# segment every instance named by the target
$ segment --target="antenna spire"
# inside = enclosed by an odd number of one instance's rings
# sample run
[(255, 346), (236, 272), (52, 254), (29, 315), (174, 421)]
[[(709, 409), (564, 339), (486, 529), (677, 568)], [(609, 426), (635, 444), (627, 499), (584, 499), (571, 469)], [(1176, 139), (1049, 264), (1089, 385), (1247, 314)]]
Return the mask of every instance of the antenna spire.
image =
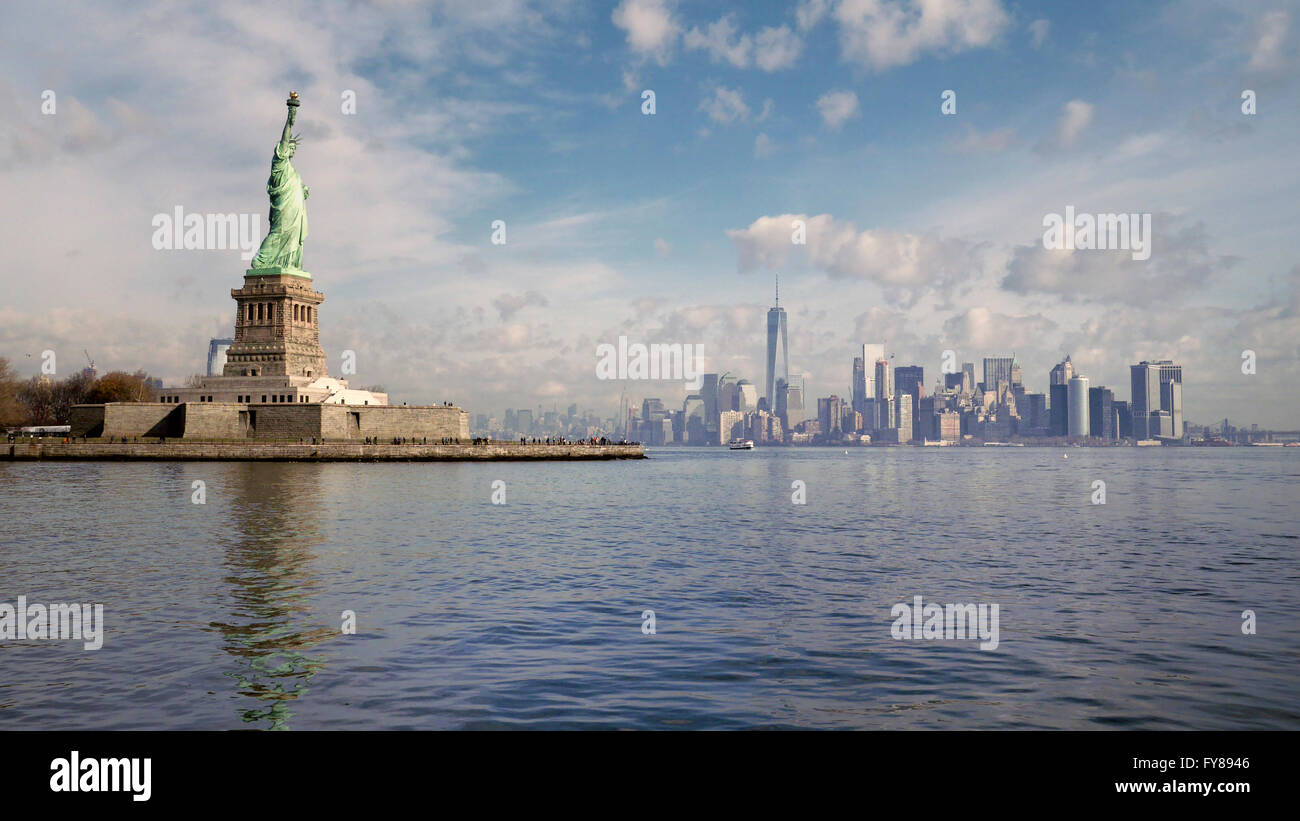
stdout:
[(775, 273), (775, 306), (779, 308), (779, 273)]

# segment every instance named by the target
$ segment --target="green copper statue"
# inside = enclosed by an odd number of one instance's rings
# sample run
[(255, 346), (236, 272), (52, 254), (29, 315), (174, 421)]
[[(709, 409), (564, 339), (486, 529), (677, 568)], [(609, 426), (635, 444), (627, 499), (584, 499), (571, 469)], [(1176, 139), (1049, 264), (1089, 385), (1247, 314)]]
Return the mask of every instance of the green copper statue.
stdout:
[(308, 233), (308, 226), (305, 204), (309, 191), (290, 161), (296, 151), (298, 136), (290, 134), (300, 102), (296, 92), (292, 92), (287, 102), (288, 114), (281, 138), (275, 149), (267, 189), (270, 199), (269, 230), (252, 263), (252, 269), (267, 269), (276, 268), (301, 270), (303, 245)]

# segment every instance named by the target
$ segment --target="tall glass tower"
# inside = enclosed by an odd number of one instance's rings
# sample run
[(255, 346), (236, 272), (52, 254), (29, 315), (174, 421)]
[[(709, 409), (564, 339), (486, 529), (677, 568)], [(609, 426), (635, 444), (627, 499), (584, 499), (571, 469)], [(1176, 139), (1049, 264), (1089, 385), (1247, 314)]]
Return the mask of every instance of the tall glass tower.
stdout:
[[(779, 306), (779, 275), (776, 281), (775, 306), (769, 309), (767, 316), (767, 353), (766, 399), (768, 409), (775, 408), (775, 389), (778, 380), (784, 380), (788, 385), (789, 379), (787, 321), (786, 311)], [(777, 369), (778, 335), (779, 339), (781, 357), (780, 370)]]

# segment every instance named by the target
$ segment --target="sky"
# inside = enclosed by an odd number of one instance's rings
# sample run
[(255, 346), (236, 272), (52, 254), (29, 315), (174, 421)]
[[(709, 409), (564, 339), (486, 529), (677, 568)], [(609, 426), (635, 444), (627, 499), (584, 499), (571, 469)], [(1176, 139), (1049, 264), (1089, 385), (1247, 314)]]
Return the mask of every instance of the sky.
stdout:
[[(101, 371), (144, 369), (176, 385), (204, 368), (208, 338), (233, 336), (234, 300), (246, 266), (239, 249), (155, 250), (153, 218), (176, 211), (267, 215), (266, 179), (290, 89), (300, 94), (296, 167), (311, 190), (303, 265), (323, 293), (321, 341), (336, 376), (344, 350), (356, 353), (355, 386), (384, 385), (393, 402), (454, 404), (500, 418), (506, 408), (617, 410), (621, 395), (681, 406), (684, 382), (597, 379), (597, 345), (629, 342), (703, 345), (704, 368), (764, 382), (765, 318), (776, 274), (789, 320), (791, 367), (813, 397), (849, 393), (852, 359), (864, 342), (884, 342), (896, 363), (925, 366), (928, 391), (948, 349), (962, 362), (1015, 353), (1030, 390), (1047, 391), (1049, 368), (1067, 354), (1083, 375), (1129, 399), (1128, 364), (1167, 357), (1183, 365), (1186, 420), (1300, 429), (1300, 214), (1299, 5), (1294, 2), (1011, 3), (998, 0), (803, 0), (797, 3), (480, 1), (452, 2), (5, 4), (0, 23), (0, 351), (25, 375), (38, 373), (42, 351), (55, 350), (59, 376), (77, 371), (87, 349)], [(1150, 259), (1126, 251), (1045, 249), (1044, 218), (1064, 211), (1151, 215)], [(794, 221), (806, 224), (806, 245), (791, 243)], [(505, 244), (492, 243), (495, 220), (505, 222)], [(1254, 351), (1255, 374), (1243, 373), (1243, 351)]]

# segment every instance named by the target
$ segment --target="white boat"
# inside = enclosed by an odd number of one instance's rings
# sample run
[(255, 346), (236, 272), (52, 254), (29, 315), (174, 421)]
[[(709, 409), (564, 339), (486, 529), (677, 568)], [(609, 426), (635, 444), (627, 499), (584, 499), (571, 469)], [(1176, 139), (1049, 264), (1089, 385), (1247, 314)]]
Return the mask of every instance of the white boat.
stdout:
[(752, 440), (733, 439), (728, 446), (730, 450), (752, 450), (755, 446)]

